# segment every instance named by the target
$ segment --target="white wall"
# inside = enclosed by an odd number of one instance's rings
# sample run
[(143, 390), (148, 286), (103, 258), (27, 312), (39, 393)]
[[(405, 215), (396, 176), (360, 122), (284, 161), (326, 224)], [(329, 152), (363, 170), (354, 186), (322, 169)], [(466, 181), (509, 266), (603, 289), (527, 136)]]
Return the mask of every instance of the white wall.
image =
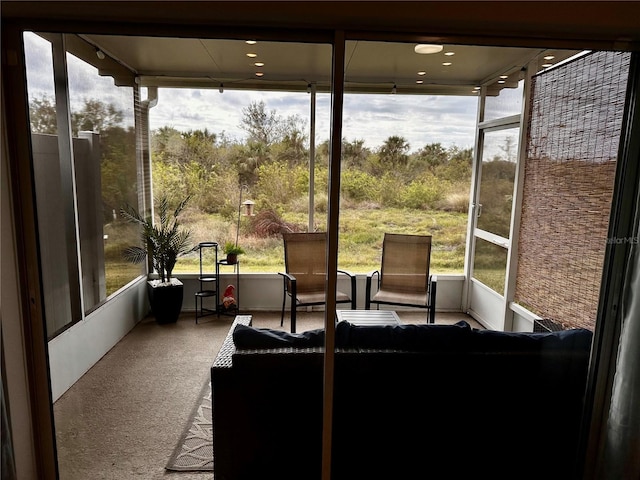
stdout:
[[(241, 269), (239, 300), (241, 310), (268, 311), (279, 311), (282, 305), (283, 283), (282, 277), (276, 273), (243, 273)], [(440, 312), (457, 312), (462, 311), (462, 296), (464, 277), (461, 273), (460, 275), (437, 275), (436, 310)], [(183, 311), (191, 311), (195, 309), (195, 293), (199, 288), (197, 275), (176, 275), (184, 284), (184, 296)], [(366, 274), (356, 274), (357, 308), (364, 310), (366, 278)], [(229, 284), (235, 284), (235, 274), (229, 274), (221, 273), (221, 291)], [(343, 276), (339, 276), (338, 285), (341, 290), (349, 291), (350, 285), (349, 280)], [(344, 308), (350, 308), (345, 304), (337, 307)], [(290, 308), (288, 302), (286, 308)]]
[(52, 398), (54, 402), (129, 332), (149, 311), (146, 288), (146, 282), (145, 278), (139, 278), (124, 289), (120, 291), (82, 320), (57, 336), (48, 343), (52, 394)]

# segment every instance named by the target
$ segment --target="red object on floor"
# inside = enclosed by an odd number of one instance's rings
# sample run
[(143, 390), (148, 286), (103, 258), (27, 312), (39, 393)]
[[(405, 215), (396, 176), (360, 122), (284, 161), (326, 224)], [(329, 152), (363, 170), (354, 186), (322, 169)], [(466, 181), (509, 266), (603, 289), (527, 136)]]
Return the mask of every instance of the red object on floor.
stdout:
[(234, 294), (235, 288), (233, 285), (228, 285), (224, 291), (222, 301), (223, 308), (227, 310), (235, 308), (236, 302)]

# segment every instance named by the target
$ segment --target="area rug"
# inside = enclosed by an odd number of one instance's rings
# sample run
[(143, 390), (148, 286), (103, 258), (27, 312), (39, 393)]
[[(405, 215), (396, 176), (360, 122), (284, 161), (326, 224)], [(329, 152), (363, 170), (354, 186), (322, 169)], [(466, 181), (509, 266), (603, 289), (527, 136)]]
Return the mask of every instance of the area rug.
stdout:
[(207, 381), (198, 397), (185, 429), (165, 469), (173, 471), (213, 471), (213, 446), (211, 388), (211, 382)]

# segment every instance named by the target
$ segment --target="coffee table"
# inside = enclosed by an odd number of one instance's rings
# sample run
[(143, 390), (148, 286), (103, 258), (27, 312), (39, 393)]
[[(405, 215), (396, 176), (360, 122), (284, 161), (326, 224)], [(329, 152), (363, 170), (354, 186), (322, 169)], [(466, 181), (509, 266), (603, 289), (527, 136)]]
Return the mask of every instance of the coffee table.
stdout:
[(401, 323), (396, 312), (391, 310), (337, 310), (336, 313), (338, 321), (346, 321), (354, 325), (362, 326), (395, 325), (400, 325)]

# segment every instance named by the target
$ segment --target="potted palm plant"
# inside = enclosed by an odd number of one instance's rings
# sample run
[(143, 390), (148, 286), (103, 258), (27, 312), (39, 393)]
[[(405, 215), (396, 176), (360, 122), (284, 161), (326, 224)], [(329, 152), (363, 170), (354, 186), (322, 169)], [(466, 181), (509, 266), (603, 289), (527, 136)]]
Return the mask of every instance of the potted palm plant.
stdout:
[[(151, 309), (158, 323), (173, 323), (177, 320), (181, 310), (183, 298), (183, 284), (179, 279), (172, 277), (172, 272), (179, 256), (189, 251), (190, 231), (181, 228), (177, 217), (187, 204), (189, 197), (185, 198), (171, 213), (168, 200), (164, 197), (157, 202), (157, 209), (159, 222), (155, 223), (151, 217), (144, 217), (135, 209), (128, 205), (121, 209), (121, 214), (127, 221), (138, 224), (141, 228), (141, 246), (131, 246), (126, 248), (123, 253), (125, 259), (135, 264), (142, 263), (146, 258), (149, 262), (149, 272), (147, 287)], [(157, 273), (159, 279), (150, 279), (153, 272)]]

